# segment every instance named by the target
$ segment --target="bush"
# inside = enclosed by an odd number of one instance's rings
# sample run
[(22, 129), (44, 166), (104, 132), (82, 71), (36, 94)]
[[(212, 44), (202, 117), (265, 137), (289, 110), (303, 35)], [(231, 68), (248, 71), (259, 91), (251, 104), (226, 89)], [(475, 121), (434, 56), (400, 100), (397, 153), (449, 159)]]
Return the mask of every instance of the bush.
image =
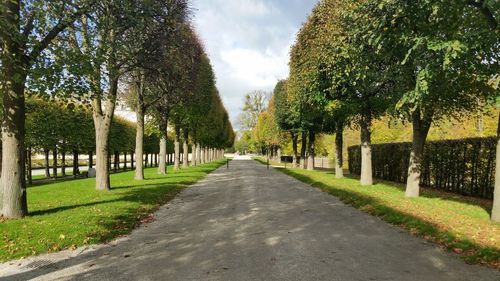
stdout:
[[(444, 191), (465, 195), (489, 199), (493, 198), (495, 164), (496, 138), (492, 138), (476, 138), (428, 142), (425, 144), (421, 178), (421, 185)], [(373, 177), (396, 182), (406, 183), (411, 145), (411, 143), (389, 143), (372, 145), (372, 161)], [(348, 147), (349, 155), (348, 159), (350, 172), (359, 175), (361, 168), (361, 156), (360, 145)]]

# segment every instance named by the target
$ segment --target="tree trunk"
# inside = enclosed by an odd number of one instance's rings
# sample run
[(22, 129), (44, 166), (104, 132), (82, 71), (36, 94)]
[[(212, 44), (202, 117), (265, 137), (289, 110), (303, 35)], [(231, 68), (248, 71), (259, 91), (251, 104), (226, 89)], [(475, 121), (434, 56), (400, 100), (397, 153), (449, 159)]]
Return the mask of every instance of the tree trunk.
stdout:
[(199, 142), (196, 146), (197, 154), (196, 152), (197, 162), (198, 164), (202, 164), (201, 146)]
[(46, 178), (50, 178), (50, 169), (49, 156), (50, 151), (48, 149), (44, 149), (45, 167), (45, 176)]
[(315, 157), (315, 132), (312, 130), (310, 130), (309, 133), (309, 145), (307, 170), (314, 170), (314, 165), (315, 165), (314, 161)]
[[(108, 157), (109, 151), (109, 145), (108, 143), (113, 111), (114, 109), (114, 103), (113, 101), (112, 109), (106, 108), (111, 111), (106, 114), (106, 116), (99, 116), (96, 114), (94, 114), (94, 118), (96, 142), (96, 190), (110, 190), (109, 167)], [(111, 105), (111, 101), (107, 103)]]
[(193, 143), (191, 146), (191, 160), (192, 166), (197, 166), (196, 155), (196, 143)]
[(57, 148), (58, 147), (54, 146), (53, 151), (53, 167), (52, 165), (53, 171), (53, 178), (56, 179), (57, 179), (58, 175), (58, 169), (57, 152)]
[(183, 139), (184, 137), (183, 144), (183, 168), (186, 168), (190, 165), (188, 164), (189, 158), (189, 151), (188, 138), (189, 132), (187, 128), (186, 127), (183, 131)]
[[(143, 96), (139, 94), (138, 97), (138, 101), (136, 113), (136, 119), (137, 117), (136, 126), (136, 137), (135, 150), (137, 159), (143, 159), (144, 149), (144, 117), (145, 113), (144, 109)], [(144, 180), (144, 170), (143, 161), (137, 161), (136, 166), (134, 179), (138, 180)]]
[(91, 169), (93, 168), (93, 151), (89, 151), (88, 154), (88, 168)]
[(73, 178), (76, 178), (79, 173), (78, 170), (79, 167), (78, 162), (78, 150), (74, 149), (73, 152), (73, 164), (72, 168), (73, 172)]
[(175, 171), (179, 170), (180, 154), (180, 129), (176, 124), (175, 128), (174, 151), (174, 171)]
[(200, 153), (200, 162), (201, 164), (205, 164), (205, 155), (204, 150), (201, 146), (199, 147)]
[(166, 164), (167, 158), (167, 125), (165, 124), (160, 126), (161, 135), (160, 142), (160, 155), (158, 171), (159, 174), (166, 174), (167, 172), (167, 162)]
[(32, 184), (32, 149), (33, 148), (29, 147), (26, 154), (27, 155), (26, 159), (27, 163), (27, 175), (28, 183), (31, 184)]
[(412, 149), (410, 154), (410, 158), (409, 162), (407, 182), (405, 196), (408, 197), (418, 197), (420, 188), (420, 179), (422, 168), (422, 163), (425, 141), (429, 131), (431, 123), (431, 118), (421, 118), (420, 109), (421, 108), (417, 108), (412, 114), (412, 126), (413, 130)]
[(114, 170), (116, 173), (119, 169), (120, 163), (119, 155), (120, 155), (118, 151), (115, 151), (114, 154)]
[(364, 114), (361, 118), (361, 162), (361, 168), (360, 183), (362, 186), (371, 185), (373, 184), (372, 171), (371, 145), (371, 114)]
[(127, 161), (127, 153), (126, 151), (122, 154), (124, 154), (124, 165), (123, 170), (126, 171), (127, 169), (127, 164), (128, 166)]
[(335, 174), (336, 178), (342, 178), (344, 177), (343, 170), (343, 126), (339, 124), (337, 124), (335, 140)]
[(493, 205), (491, 215), (491, 220), (495, 222), (500, 222), (500, 114), (499, 112), (499, 117), (497, 131), (496, 159), (495, 174), (494, 192)]
[(130, 159), (131, 169), (134, 169), (134, 152), (133, 150), (130, 154), (130, 158), (132, 159)]
[(24, 216), (28, 214), (26, 191), (25, 167), (25, 92), (25, 84), (27, 75), (27, 71), (30, 67), (28, 58), (24, 55), (25, 49), (21, 35), (20, 22), (20, 1), (4, 1), (2, 4), (2, 29), (8, 28), (11, 29), (3, 33), (1, 44), (2, 54), (2, 67), (0, 68), (2, 79), (3, 118), (2, 127), (2, 167), (0, 179), (0, 204), (1, 214), (7, 218), (16, 218)]
[(199, 163), (198, 164), (197, 153), (197, 144), (195, 138), (193, 138), (193, 143), (191, 148), (192, 152), (191, 161), (193, 166), (197, 166)]
[(292, 141), (292, 154), (293, 152), (292, 159), (292, 167), (297, 167), (297, 161), (298, 151), (297, 147), (298, 135), (292, 132), (290, 132)]
[(306, 159), (307, 138), (307, 135), (305, 131), (302, 132), (301, 147), (301, 157), (300, 161), (301, 167), (302, 169), (306, 169), (307, 160)]
[(61, 173), (63, 177), (66, 176), (66, 153), (65, 149), (62, 149), (61, 154), (62, 159), (61, 160)]

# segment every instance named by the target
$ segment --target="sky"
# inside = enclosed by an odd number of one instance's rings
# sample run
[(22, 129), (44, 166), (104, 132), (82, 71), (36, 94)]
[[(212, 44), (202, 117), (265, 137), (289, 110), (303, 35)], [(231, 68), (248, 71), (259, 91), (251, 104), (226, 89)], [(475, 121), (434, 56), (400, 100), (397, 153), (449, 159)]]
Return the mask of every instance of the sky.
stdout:
[(318, 0), (193, 0), (193, 22), (210, 58), (216, 74), (217, 86), (234, 127), (237, 127), (237, 116), (241, 110), (244, 96), (248, 93), (257, 90), (263, 90), (272, 91), (277, 81), (286, 78), (288, 74), (288, 64), (290, 48), (300, 27), (312, 10)]

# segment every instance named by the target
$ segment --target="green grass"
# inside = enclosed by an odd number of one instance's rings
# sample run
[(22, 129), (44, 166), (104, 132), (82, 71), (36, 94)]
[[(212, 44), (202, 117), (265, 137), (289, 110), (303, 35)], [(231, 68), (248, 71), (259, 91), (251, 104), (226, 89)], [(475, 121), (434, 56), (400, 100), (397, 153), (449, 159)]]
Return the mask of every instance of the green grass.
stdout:
[(133, 180), (133, 171), (111, 174), (111, 191), (95, 191), (94, 186), (95, 179), (84, 179), (50, 183), (28, 188), (28, 203), (30, 215), (21, 219), (0, 221), (0, 262), (37, 254), (62, 250), (88, 244), (104, 242), (128, 233), (142, 221), (148, 220), (150, 214), (172, 198), (184, 188), (198, 181), (226, 162), (222, 160), (174, 172), (170, 168), (166, 175), (157, 175), (157, 168), (149, 168), (145, 170), (145, 181), (139, 181)]
[[(420, 197), (409, 199), (404, 196), (404, 185), (388, 182), (377, 182), (372, 186), (360, 186), (358, 178), (350, 178), (336, 179), (334, 174), (329, 171), (310, 171), (292, 168), (288, 169), (278, 166), (278, 170), (335, 196), (344, 202), (372, 215), (376, 216), (392, 224), (400, 226), (410, 233), (436, 243), (444, 248), (459, 254), (469, 263), (483, 264), (500, 269), (500, 224), (491, 222), (490, 219), (491, 201), (461, 196), (423, 188)], [(265, 164), (265, 159), (254, 159)]]
[[(41, 175), (33, 175), (32, 178), (33, 181), (44, 180), (44, 181), (49, 180), (54, 180), (52, 171), (51, 167), (50, 172), (51, 177), (47, 178), (45, 174)], [(73, 179), (71, 178), (67, 178), (73, 176), (73, 174), (72, 167), (70, 167), (66, 169), (66, 172), (64, 180)], [(122, 167), (115, 172), (113, 167), (111, 167), (110, 174), (116, 173), (120, 173), (125, 172)], [(60, 180), (63, 176), (61, 172), (58, 172), (57, 177), (59, 178), (56, 180)], [(78, 176), (84, 176), (84, 173), (87, 173), (87, 171), (80, 171), (80, 175)], [(133, 169), (129, 166), (128, 165), (127, 170), (128, 171), (132, 170)]]

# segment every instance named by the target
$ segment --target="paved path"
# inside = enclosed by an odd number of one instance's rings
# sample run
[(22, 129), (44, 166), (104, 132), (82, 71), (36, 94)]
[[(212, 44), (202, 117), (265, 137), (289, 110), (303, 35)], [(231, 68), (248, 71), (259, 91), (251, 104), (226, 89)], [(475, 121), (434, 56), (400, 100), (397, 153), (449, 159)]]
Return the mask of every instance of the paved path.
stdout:
[[(407, 235), (398, 229), (342, 203), (334, 197), (302, 183), (273, 169), (267, 170), (265, 166), (251, 160), (231, 161), (229, 171), (223, 166), (201, 182), (183, 192), (176, 198), (157, 212), (155, 221), (138, 229), (125, 239), (111, 244), (82, 252), (67, 252), (26, 261), (9, 273), (7, 279), (20, 280), (35, 278), (42, 280), (200, 280), (373, 280), (500, 280), (499, 272), (482, 267), (466, 265), (456, 255), (444, 252), (423, 240)], [(0, 267), (0, 274), (9, 270)], [(61, 259), (61, 255), (73, 257)]]

